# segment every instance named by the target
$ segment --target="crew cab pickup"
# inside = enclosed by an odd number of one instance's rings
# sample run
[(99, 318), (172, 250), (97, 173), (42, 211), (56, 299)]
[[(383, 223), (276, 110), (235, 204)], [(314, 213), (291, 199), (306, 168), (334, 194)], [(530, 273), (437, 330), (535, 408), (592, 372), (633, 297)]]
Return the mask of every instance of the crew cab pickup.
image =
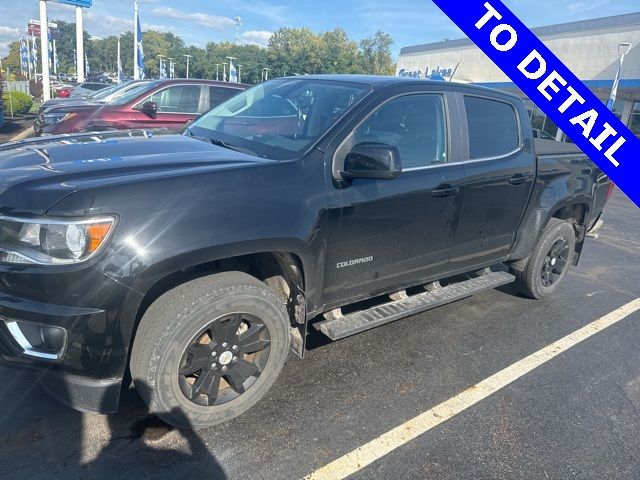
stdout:
[(468, 85), (400, 78), (335, 75), (275, 79), (239, 93), (189, 125), (183, 135), (155, 135), (142, 131), (108, 132), (33, 139), (0, 147), (0, 349), (6, 363), (27, 364), (41, 369), (42, 387), (56, 398), (84, 412), (115, 412), (122, 387), (131, 379), (152, 413), (179, 427), (199, 427), (221, 423), (251, 408), (271, 388), (291, 349), (302, 356), (308, 331), (336, 340), (512, 281), (522, 294), (541, 299), (556, 290), (570, 266), (578, 263), (588, 231), (598, 224), (613, 185), (603, 172), (572, 145), (535, 139), (523, 101), (507, 93)]

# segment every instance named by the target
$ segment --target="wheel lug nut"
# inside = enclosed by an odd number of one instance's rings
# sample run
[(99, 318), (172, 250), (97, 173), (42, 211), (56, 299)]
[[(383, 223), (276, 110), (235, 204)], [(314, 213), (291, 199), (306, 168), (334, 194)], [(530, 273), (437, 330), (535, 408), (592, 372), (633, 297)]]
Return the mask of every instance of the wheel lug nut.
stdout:
[(237, 360), (237, 358), (235, 355), (232, 360), (234, 362), (238, 361)]
[(236, 351), (238, 348), (238, 346), (237, 345), (233, 345), (232, 348), (232, 350)]
[(211, 355), (214, 357), (217, 355), (217, 352), (213, 351)]
[(222, 344), (222, 347), (225, 348), (227, 347), (227, 343), (226, 342)]
[(223, 366), (222, 369), (223, 372), (225, 372), (229, 369), (225, 366)]
[(217, 366), (217, 364), (216, 363), (212, 363), (211, 366), (212, 368), (216, 368)]

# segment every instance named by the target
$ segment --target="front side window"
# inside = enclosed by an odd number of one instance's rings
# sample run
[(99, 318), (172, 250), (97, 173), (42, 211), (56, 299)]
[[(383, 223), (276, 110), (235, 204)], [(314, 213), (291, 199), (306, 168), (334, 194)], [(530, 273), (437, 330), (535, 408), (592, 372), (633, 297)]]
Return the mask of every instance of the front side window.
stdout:
[(156, 92), (144, 101), (156, 102), (158, 108), (158, 112), (167, 113), (186, 113), (193, 114), (198, 113), (200, 101), (201, 85), (177, 85), (168, 87)]
[[(517, 118), (513, 106), (508, 103), (481, 97), (465, 96), (464, 99), (469, 136), (470, 159), (476, 159), (508, 155), (519, 147), (520, 142)], [(534, 128), (542, 129), (540, 125), (534, 124)]]
[(354, 83), (298, 78), (273, 80), (244, 91), (226, 101), (206, 114), (190, 126), (186, 133), (193, 136), (221, 140), (228, 144), (241, 147), (263, 157), (282, 160), (295, 158), (308, 149), (357, 103), (371, 91), (371, 86)]
[(447, 162), (447, 135), (444, 104), (442, 96), (433, 94), (421, 94), (402, 97), (390, 101), (378, 109), (354, 131), (352, 145), (363, 143), (376, 143), (394, 146), (398, 148), (403, 169), (421, 167)]

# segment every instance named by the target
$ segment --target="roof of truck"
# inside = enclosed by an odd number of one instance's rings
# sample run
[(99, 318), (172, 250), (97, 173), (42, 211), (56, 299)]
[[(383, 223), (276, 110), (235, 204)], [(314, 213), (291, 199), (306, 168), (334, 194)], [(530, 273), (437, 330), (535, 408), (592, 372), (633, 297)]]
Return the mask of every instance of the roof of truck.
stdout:
[(473, 90), (485, 92), (492, 92), (516, 99), (521, 100), (520, 97), (509, 92), (472, 84), (452, 82), (437, 80), (420, 79), (391, 76), (363, 75), (354, 74), (320, 74), (316, 75), (308, 75), (292, 77), (287, 77), (291, 79), (301, 79), (322, 80), (348, 82), (366, 85), (376, 88), (383, 88), (396, 85), (421, 85), (428, 84), (434, 86), (441, 86), (445, 85), (463, 90)]

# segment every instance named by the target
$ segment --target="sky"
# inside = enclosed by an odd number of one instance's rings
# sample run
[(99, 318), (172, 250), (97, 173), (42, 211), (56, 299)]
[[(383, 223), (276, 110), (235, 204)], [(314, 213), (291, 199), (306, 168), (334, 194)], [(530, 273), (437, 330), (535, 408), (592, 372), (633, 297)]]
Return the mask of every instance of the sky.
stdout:
[[(401, 47), (463, 37), (462, 32), (429, 0), (159, 0), (138, 0), (143, 31), (149, 29), (172, 32), (182, 37), (188, 45), (204, 46), (208, 42), (235, 41), (234, 17), (241, 17), (240, 42), (266, 46), (271, 33), (281, 27), (307, 27), (319, 32), (341, 27), (354, 39), (359, 40), (383, 29), (394, 38), (394, 55), (398, 54)], [(527, 26), (533, 27), (640, 11), (638, 0), (571, 0), (567, 1), (549, 0), (506, 0), (506, 4)], [(93, 0), (93, 7), (84, 11), (84, 28), (94, 37), (103, 37), (133, 30), (133, 0)], [(16, 40), (25, 29), (29, 19), (39, 19), (38, 0), (0, 0), (0, 57), (6, 56), (9, 42)], [(49, 0), (48, 4), (49, 20), (76, 21), (74, 8)]]

